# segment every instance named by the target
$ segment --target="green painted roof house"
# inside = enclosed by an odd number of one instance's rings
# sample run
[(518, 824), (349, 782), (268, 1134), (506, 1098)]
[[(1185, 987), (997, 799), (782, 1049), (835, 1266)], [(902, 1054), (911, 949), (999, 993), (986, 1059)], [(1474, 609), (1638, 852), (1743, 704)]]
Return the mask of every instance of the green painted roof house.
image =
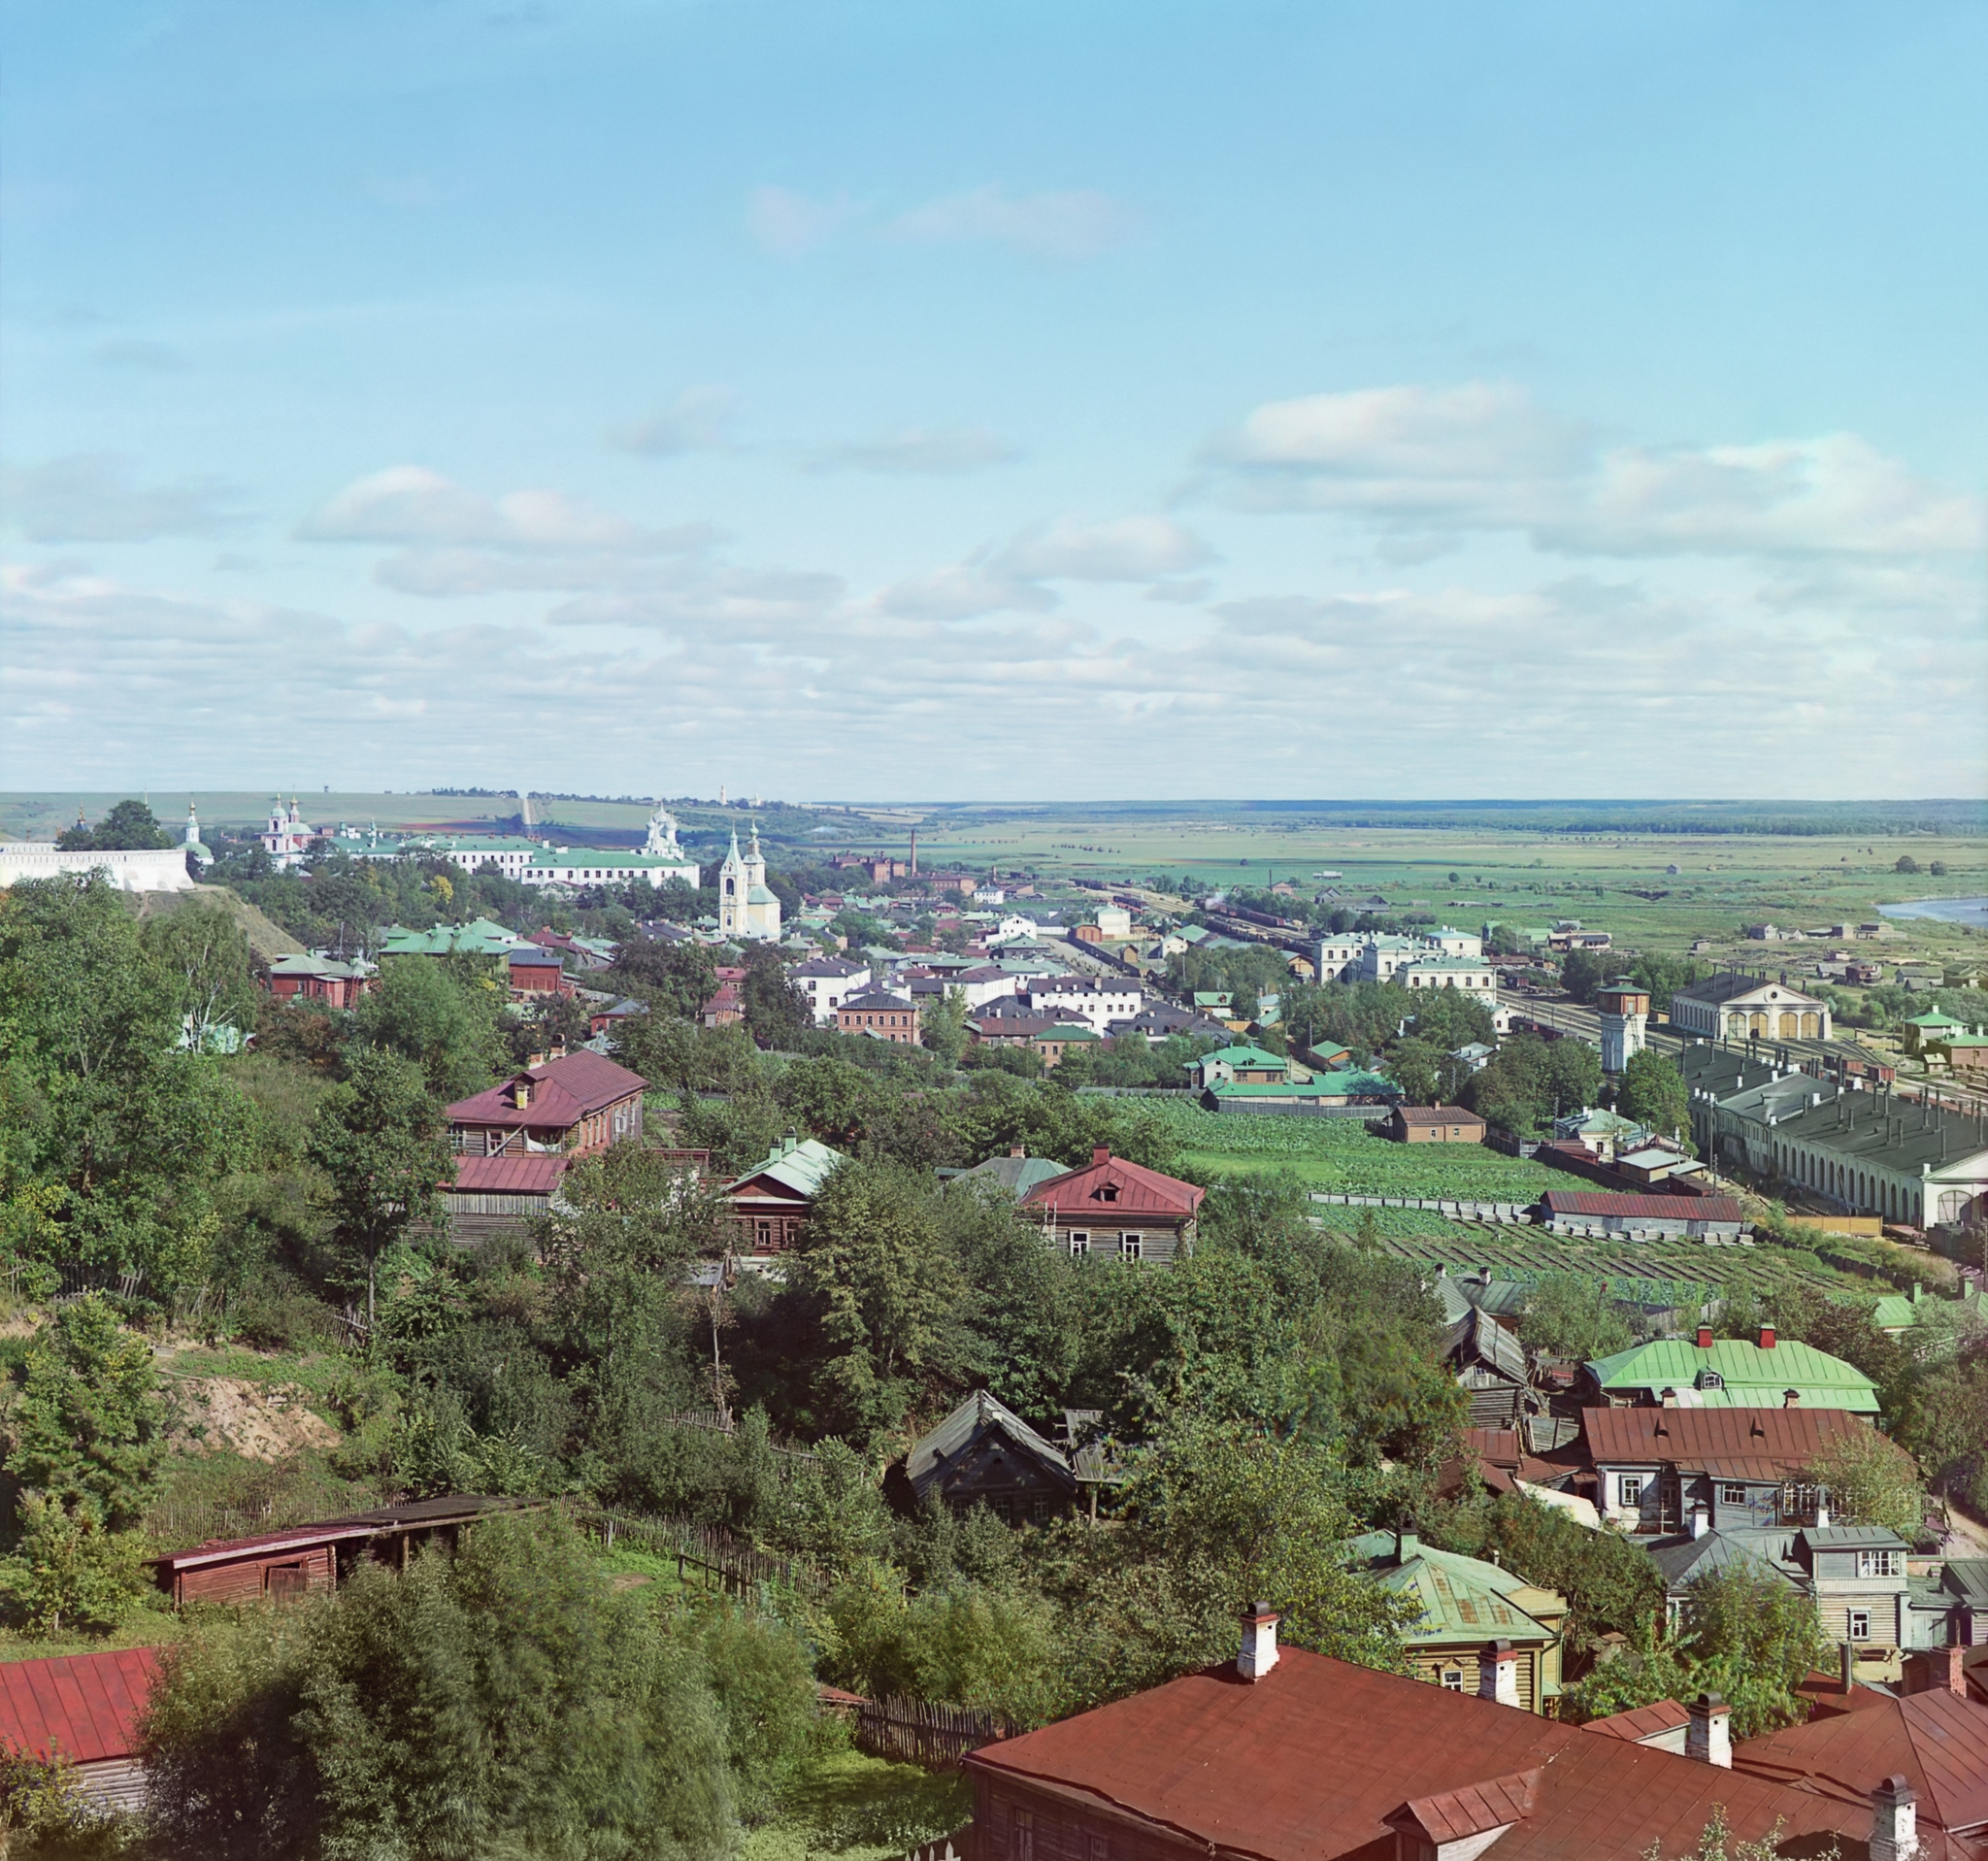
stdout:
[(1777, 1341), (1770, 1346), (1743, 1340), (1712, 1340), (1702, 1330), (1703, 1343), (1683, 1338), (1655, 1340), (1590, 1363), (1585, 1367), (1603, 1396), (1612, 1403), (1661, 1404), (1669, 1391), (1677, 1406), (1714, 1408), (1782, 1408), (1790, 1391), (1799, 1405), (1873, 1415), (1880, 1409), (1872, 1381), (1846, 1362), (1798, 1341)]

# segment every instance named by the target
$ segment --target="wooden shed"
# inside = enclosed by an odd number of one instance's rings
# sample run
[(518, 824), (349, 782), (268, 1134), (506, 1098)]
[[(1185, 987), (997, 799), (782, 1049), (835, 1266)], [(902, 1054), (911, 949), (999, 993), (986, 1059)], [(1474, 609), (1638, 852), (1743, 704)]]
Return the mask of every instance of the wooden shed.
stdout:
[(161, 1648), (132, 1647), (86, 1654), (0, 1663), (0, 1748), (46, 1761), (58, 1755), (74, 1765), (83, 1795), (99, 1810), (128, 1811), (141, 1808), (146, 1784), (139, 1755), (139, 1725), (159, 1669)]
[(405, 1569), (416, 1547), (438, 1544), (453, 1549), (462, 1526), (498, 1512), (543, 1509), (544, 1501), (479, 1495), (454, 1495), (379, 1509), (250, 1537), (213, 1541), (149, 1560), (159, 1584), (177, 1606), (194, 1602), (231, 1604), (293, 1597), (333, 1588), (364, 1560)]

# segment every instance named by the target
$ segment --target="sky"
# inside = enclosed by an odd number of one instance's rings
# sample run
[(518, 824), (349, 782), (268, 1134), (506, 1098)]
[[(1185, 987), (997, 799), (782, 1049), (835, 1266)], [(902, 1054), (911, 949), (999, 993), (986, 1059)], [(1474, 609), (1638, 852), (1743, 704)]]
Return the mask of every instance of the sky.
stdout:
[(1260, 4), (1255, 0), (0, 0), (0, 787), (111, 789), (520, 787), (558, 792), (944, 800), (1541, 796), (1929, 797), (1988, 793), (1988, 10), (1976, 4)]

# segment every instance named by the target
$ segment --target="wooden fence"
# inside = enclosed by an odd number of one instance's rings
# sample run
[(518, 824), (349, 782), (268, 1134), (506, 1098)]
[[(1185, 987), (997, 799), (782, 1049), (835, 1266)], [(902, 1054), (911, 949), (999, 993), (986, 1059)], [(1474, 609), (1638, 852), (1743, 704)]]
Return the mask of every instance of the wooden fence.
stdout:
[[(932, 1769), (956, 1769), (970, 1751), (1013, 1735), (1014, 1728), (1004, 1716), (987, 1711), (900, 1698), (865, 1701), (857, 1715), (856, 1742), (860, 1748), (874, 1755)], [(959, 1837), (953, 1837), (956, 1853)]]
[(923, 1844), (903, 1857), (901, 1861), (974, 1861), (974, 1826), (970, 1823), (951, 1835)]
[(622, 1541), (653, 1555), (677, 1560), (679, 1580), (688, 1583), (694, 1575), (702, 1585), (748, 1598), (762, 1585), (777, 1585), (814, 1593), (826, 1586), (821, 1574), (808, 1563), (765, 1553), (726, 1528), (679, 1518), (631, 1516), (589, 1507), (568, 1506), (573, 1521), (610, 1546)]

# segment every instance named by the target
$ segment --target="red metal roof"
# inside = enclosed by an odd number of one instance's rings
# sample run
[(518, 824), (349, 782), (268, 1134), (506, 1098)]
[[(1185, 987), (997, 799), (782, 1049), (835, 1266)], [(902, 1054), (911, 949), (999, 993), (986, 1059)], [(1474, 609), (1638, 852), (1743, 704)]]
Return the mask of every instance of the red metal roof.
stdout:
[(1689, 1724), (1689, 1711), (1676, 1701), (1667, 1699), (1654, 1704), (1585, 1722), (1580, 1729), (1633, 1743), (1673, 1732)]
[[(643, 1091), (647, 1080), (600, 1054), (582, 1050), (513, 1076), (501, 1085), (447, 1107), (451, 1122), (481, 1125), (567, 1128), (589, 1114)], [(515, 1104), (515, 1087), (528, 1078), (534, 1083), (527, 1108)]]
[(1392, 1114), (1408, 1124), (1430, 1125), (1450, 1123), (1482, 1125), (1486, 1121), (1475, 1113), (1464, 1108), (1451, 1106), (1424, 1107), (1397, 1106)]
[(1541, 1772), (1537, 1768), (1458, 1790), (1409, 1800), (1390, 1822), (1414, 1825), (1437, 1844), (1459, 1841), (1508, 1826), (1529, 1816), (1535, 1808)]
[(1597, 1465), (1626, 1462), (1665, 1462), (1740, 1477), (1777, 1478), (1810, 1467), (1827, 1444), (1839, 1435), (1871, 1429), (1867, 1420), (1843, 1411), (1803, 1408), (1586, 1408), (1580, 1413), (1587, 1457)]
[(506, 1193), (550, 1195), (571, 1159), (564, 1155), (529, 1155), (465, 1156), (457, 1158), (454, 1190), (467, 1193)]
[(1942, 1689), (1885, 1700), (1876, 1708), (1826, 1717), (1737, 1745), (1734, 1750), (1735, 1771), (1775, 1780), (1809, 1779), (1810, 1787), (1830, 1788), (1863, 1802), (1890, 1776), (1903, 1775), (1916, 1791), (1922, 1844), (1929, 1826), (1950, 1833), (1988, 1831), (1988, 1708)]
[(1597, 1218), (1666, 1219), (1738, 1223), (1741, 1217), (1739, 1203), (1734, 1197), (1711, 1195), (1698, 1197), (1620, 1193), (1554, 1188), (1544, 1191), (1540, 1200), (1550, 1213)]
[[(1164, 1213), (1176, 1216), (1192, 1216), (1205, 1197), (1206, 1189), (1108, 1154), (1098, 1160), (1038, 1184), (1021, 1199), (1021, 1206), (1047, 1210), (1062, 1217), (1106, 1218), (1143, 1213)], [(1107, 1198), (1106, 1189), (1116, 1189), (1115, 1198)]]
[(1541, 1771), (1532, 1811), (1498, 1842), (1498, 1861), (1633, 1861), (1657, 1842), (1666, 1852), (1691, 1852), (1717, 1805), (1740, 1839), (1758, 1840), (1783, 1820), (1782, 1839), (1827, 1829), (1861, 1843), (1872, 1827), (1868, 1798), (1851, 1806), (1437, 1687), (1287, 1648), (1275, 1670), (1252, 1685), (1227, 1664), (980, 1750), (966, 1760), (972, 1771), (1110, 1804), (1191, 1842), (1275, 1861), (1309, 1861), (1392, 1852), (1391, 1819), (1431, 1799), (1509, 1783), (1515, 1773)]
[(0, 1663), (0, 1745), (46, 1759), (57, 1748), (70, 1761), (80, 1764), (131, 1756), (137, 1748), (139, 1723), (160, 1665), (161, 1647), (137, 1647), (91, 1654)]

